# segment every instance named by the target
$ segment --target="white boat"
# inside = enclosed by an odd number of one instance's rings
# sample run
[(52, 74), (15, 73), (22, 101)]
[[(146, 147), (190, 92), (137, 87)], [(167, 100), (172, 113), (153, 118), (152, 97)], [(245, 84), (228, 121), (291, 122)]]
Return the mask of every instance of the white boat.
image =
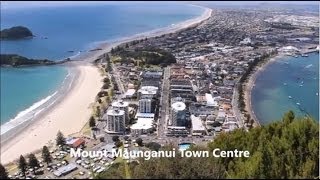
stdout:
[(300, 56), (304, 57), (308, 57), (308, 54), (303, 54)]
[(284, 83), (284, 85), (287, 85), (287, 83)]
[(293, 97), (289, 96), (287, 97), (290, 99)]
[(316, 93), (316, 96), (318, 96), (318, 93)]
[(300, 105), (300, 103), (295, 103), (298, 105)]
[(299, 86), (302, 87), (304, 85), (300, 84)]
[(310, 65), (308, 65), (304, 68), (309, 68), (313, 66), (311, 63)]

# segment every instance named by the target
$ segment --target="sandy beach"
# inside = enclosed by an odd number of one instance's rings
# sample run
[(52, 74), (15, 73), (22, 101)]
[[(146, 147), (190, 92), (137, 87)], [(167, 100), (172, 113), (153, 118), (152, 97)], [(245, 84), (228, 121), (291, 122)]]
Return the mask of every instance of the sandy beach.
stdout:
[(79, 75), (70, 92), (66, 94), (62, 101), (58, 104), (48, 113), (35, 122), (21, 133), (20, 133), (1, 146), (1, 163), (6, 163), (11, 161), (20, 156), (20, 154), (25, 154), (36, 150), (47, 144), (50, 140), (54, 140), (59, 129), (64, 135), (67, 135), (79, 131), (88, 120), (92, 112), (90, 104), (94, 102), (97, 93), (99, 92), (102, 85), (102, 77), (98, 71), (98, 69), (92, 65), (80, 65), (71, 68), (76, 68), (80, 71), (78, 75)]
[(70, 65), (70, 68), (74, 70), (76, 78), (74, 80), (71, 87), (60, 99), (55, 105), (44, 112), (38, 117), (20, 133), (1, 144), (1, 163), (6, 164), (11, 162), (18, 158), (21, 155), (25, 155), (38, 150), (44, 146), (54, 142), (56, 135), (59, 130), (66, 136), (80, 131), (88, 120), (92, 112), (90, 105), (94, 103), (96, 95), (100, 90), (102, 86), (102, 77), (96, 66), (90, 64), (100, 56), (109, 51), (114, 47), (120, 44), (148, 37), (153, 37), (168, 33), (172, 33), (198, 24), (206, 20), (211, 16), (212, 10), (207, 8), (206, 7), (204, 13), (199, 17), (182, 22), (172, 26), (144, 33), (139, 34), (129, 37), (125, 37), (114, 42), (108, 43), (103, 43), (100, 47), (102, 50), (90, 53), (84, 57), (80, 58), (82, 61)]

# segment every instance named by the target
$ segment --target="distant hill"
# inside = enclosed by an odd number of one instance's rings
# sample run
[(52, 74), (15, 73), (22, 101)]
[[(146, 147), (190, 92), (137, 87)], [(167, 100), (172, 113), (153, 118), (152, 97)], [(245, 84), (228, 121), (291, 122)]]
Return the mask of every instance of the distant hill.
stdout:
[(33, 37), (33, 35), (31, 31), (27, 28), (22, 26), (16, 26), (8, 29), (5, 29), (1, 30), (0, 34), (1, 40), (16, 40), (25, 38), (29, 37)]
[(67, 61), (69, 60), (58, 61), (53, 61), (45, 59), (43, 60), (31, 59), (25, 58), (27, 57), (20, 56), (16, 54), (1, 54), (0, 57), (0, 65), (3, 66), (15, 66), (13, 67), (22, 66), (39, 65), (50, 65), (63, 63)]

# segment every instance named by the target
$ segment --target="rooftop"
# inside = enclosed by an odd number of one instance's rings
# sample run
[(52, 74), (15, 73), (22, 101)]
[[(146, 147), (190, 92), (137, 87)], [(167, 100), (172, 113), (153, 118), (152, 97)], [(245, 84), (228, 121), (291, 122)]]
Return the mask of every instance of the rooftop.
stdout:
[(124, 115), (126, 113), (122, 110), (115, 109), (112, 109), (108, 110), (106, 114), (109, 115), (117, 116), (122, 115)]
[(113, 102), (112, 105), (114, 107), (127, 107), (129, 104), (130, 103), (120, 100)]
[(65, 166), (61, 167), (52, 173), (55, 175), (59, 177), (62, 175), (64, 175), (78, 168), (77, 167), (75, 164), (71, 163)]
[(172, 108), (177, 111), (181, 111), (185, 110), (186, 106), (185, 103), (181, 102), (176, 102), (172, 104)]
[(136, 116), (136, 118), (154, 118), (155, 114), (153, 113), (137, 113)]
[(205, 95), (207, 103), (207, 106), (218, 106), (218, 104), (216, 100), (215, 102), (215, 98), (213, 98), (211, 94), (206, 93)]
[(143, 86), (137, 91), (140, 93), (144, 95), (152, 94), (153, 95), (157, 93), (158, 89), (158, 87), (152, 86)]
[(206, 127), (204, 127), (200, 118), (201, 117), (197, 117), (193, 115), (191, 115), (192, 126), (192, 130), (195, 131), (199, 131), (203, 130), (204, 132), (205, 128)]
[(153, 127), (153, 118), (138, 118), (137, 122), (131, 126), (131, 129), (149, 129)]
[(126, 93), (125, 92), (125, 96), (133, 96), (135, 94), (136, 90), (134, 89), (128, 89)]

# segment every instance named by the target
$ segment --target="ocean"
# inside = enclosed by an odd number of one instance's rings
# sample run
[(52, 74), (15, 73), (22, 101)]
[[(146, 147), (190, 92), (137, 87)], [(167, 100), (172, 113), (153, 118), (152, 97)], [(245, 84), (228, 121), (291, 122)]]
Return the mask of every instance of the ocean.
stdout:
[(252, 90), (252, 107), (259, 121), (263, 124), (281, 119), (284, 113), (290, 110), (293, 110), (296, 116), (300, 116), (309, 115), (319, 122), (319, 53), (312, 53), (307, 57), (298, 56), (298, 58), (292, 57), (285, 57), (270, 64), (260, 73), (258, 74), (255, 85)]
[[(186, 20), (199, 16), (204, 12), (203, 8), (180, 3), (170, 3), (170, 5), (161, 2), (143, 3), (136, 4), (132, 3), (121, 3), (117, 4), (108, 4), (69, 6), (28, 7), (27, 9), (19, 8), (1, 9), (1, 29), (19, 25), (28, 27), (36, 37), (32, 39), (21, 40), (17, 41), (1, 41), (1, 54), (7, 54), (12, 53), (21, 55), (30, 58), (46, 58), (52, 60), (60, 60), (69, 57), (75, 57), (80, 55), (104, 42), (114, 41), (121, 38), (173, 25)], [(29, 112), (34, 111), (54, 96), (57, 89), (61, 86), (69, 71), (67, 67), (59, 66), (50, 66), (46, 67), (1, 68), (1, 117), (0, 121), (2, 125), (7, 122), (16, 119), (23, 119)]]

